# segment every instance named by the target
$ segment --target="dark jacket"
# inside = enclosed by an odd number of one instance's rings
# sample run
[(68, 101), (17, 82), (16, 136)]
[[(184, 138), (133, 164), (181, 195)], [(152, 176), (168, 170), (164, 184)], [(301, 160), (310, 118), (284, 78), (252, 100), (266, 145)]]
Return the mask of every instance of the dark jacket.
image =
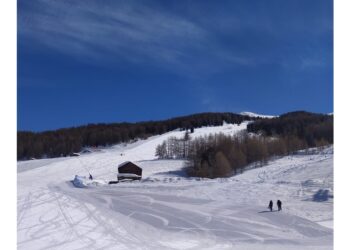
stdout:
[(273, 204), (272, 199), (269, 203), (268, 207), (271, 211), (272, 210)]

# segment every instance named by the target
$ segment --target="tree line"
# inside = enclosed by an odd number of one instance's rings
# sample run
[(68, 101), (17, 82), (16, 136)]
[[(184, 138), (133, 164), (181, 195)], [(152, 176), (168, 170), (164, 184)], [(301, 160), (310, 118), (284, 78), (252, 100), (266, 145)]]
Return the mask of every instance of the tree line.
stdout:
[(129, 142), (136, 139), (144, 139), (154, 135), (162, 134), (176, 129), (189, 130), (204, 126), (215, 126), (222, 125), (223, 121), (235, 124), (239, 124), (246, 120), (253, 120), (257, 118), (231, 113), (202, 113), (179, 117), (161, 121), (152, 121), (133, 123), (89, 124), (88, 125), (42, 132), (20, 131), (17, 132), (17, 160), (23, 160), (33, 158), (49, 158), (53, 157), (66, 156), (74, 152), (79, 152), (85, 147), (95, 147), (106, 146), (121, 143)]
[(297, 111), (284, 114), (278, 117), (271, 119), (267, 119), (261, 120), (251, 123), (247, 127), (247, 132), (259, 133), (263, 134), (267, 136), (278, 136), (283, 137), (294, 136), (306, 143), (307, 147), (315, 147), (321, 144), (333, 144), (333, 115), (318, 114), (302, 111)]
[(191, 144), (187, 160), (187, 171), (190, 176), (204, 177), (208, 178), (227, 177), (238, 173), (242, 173), (247, 166), (252, 164), (256, 167), (260, 167), (266, 164), (271, 157), (288, 155), (298, 150), (307, 148), (306, 144), (301, 140), (295, 136), (281, 137), (276, 138), (253, 134), (252, 135), (245, 131), (234, 137), (221, 134), (208, 136), (194, 140)]
[(192, 142), (190, 140), (190, 135), (188, 131), (186, 131), (183, 138), (178, 138), (174, 136), (170, 137), (162, 143), (157, 146), (155, 155), (160, 159), (184, 159), (188, 158), (190, 151), (190, 147), (192, 146)]

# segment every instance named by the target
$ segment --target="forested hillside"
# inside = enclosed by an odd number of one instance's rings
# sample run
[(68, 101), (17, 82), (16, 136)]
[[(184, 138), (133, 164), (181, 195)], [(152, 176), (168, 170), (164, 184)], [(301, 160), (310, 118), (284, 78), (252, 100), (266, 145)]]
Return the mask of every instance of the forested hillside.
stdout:
[(231, 113), (203, 113), (180, 117), (160, 121), (152, 121), (133, 123), (91, 124), (83, 126), (61, 129), (53, 131), (48, 131), (35, 133), (28, 131), (19, 131), (17, 134), (17, 159), (21, 160), (24, 159), (48, 157), (53, 157), (66, 156), (72, 153), (81, 151), (83, 147), (88, 146), (94, 146), (94, 147), (111, 145), (123, 142), (128, 142), (137, 138), (143, 139), (153, 135), (161, 134), (176, 129), (191, 129), (206, 126), (215, 126), (222, 125), (223, 121), (234, 124), (238, 124), (245, 120), (252, 120), (256, 119), (248, 116)]
[(284, 114), (278, 117), (271, 119), (266, 119), (254, 122), (248, 125), (247, 130), (248, 132), (261, 133), (267, 136), (275, 136), (287, 138), (290, 137), (296, 137), (303, 143), (308, 147), (314, 147), (320, 144), (333, 144), (333, 115), (318, 114), (302, 111), (297, 111)]
[[(185, 158), (189, 160), (189, 164), (188, 173), (192, 176), (207, 177), (211, 178), (222, 177), (226, 177), (235, 173), (243, 171), (244, 167), (254, 162), (261, 166), (267, 163), (268, 159), (272, 156), (282, 156), (292, 154), (298, 150), (329, 145), (333, 143), (333, 116), (298, 111), (285, 114), (275, 118), (258, 120), (247, 125), (247, 131), (236, 136), (214, 135), (196, 139), (187, 144), (180, 142), (178, 147), (172, 148), (180, 148), (179, 155), (181, 158), (181, 152), (188, 152)], [(181, 145), (188, 145), (186, 150), (181, 150)]]

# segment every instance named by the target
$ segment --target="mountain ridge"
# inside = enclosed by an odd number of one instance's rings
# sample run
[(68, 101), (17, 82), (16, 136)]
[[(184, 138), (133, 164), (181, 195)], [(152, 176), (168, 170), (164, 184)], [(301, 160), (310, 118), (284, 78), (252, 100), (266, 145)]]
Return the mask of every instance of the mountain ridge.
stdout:
[[(172, 118), (166, 120), (154, 121), (149, 121), (133, 123), (108, 123), (89, 124), (77, 127), (65, 128), (49, 131), (40, 132), (22, 131), (17, 131), (17, 159), (21, 160), (33, 158), (49, 158), (69, 155), (75, 152), (81, 151), (83, 147), (88, 146), (96, 147), (128, 142), (132, 140), (149, 138), (149, 136), (162, 134), (176, 129), (193, 131), (193, 129), (205, 126), (221, 126), (223, 122), (235, 124), (239, 124), (244, 121), (271, 120), (258, 117), (253, 117), (236, 113), (224, 112), (206, 112)], [(309, 117), (320, 116), (319, 114), (304, 111)], [(322, 116), (332, 117), (332, 116), (320, 114)], [(274, 120), (279, 118), (275, 116)]]

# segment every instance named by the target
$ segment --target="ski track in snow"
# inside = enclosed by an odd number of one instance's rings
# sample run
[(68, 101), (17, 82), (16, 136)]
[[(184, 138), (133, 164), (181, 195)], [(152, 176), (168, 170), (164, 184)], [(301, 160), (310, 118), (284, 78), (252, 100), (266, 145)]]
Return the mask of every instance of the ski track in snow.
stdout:
[[(198, 178), (187, 178), (182, 169), (184, 162), (180, 160), (156, 160), (154, 155), (156, 146), (171, 136), (183, 137), (184, 131), (175, 131), (126, 145), (118, 145), (78, 157), (72, 157), (18, 162), (18, 204), (17, 209), (18, 249), (171, 249), (333, 249), (333, 148), (329, 147), (320, 153), (294, 155), (273, 160), (265, 167), (252, 169), (234, 177), (211, 180)], [(75, 188), (71, 182), (75, 175), (86, 175), (90, 171), (95, 179), (116, 180), (117, 165), (126, 160), (137, 162), (143, 169), (143, 180), (138, 182), (96, 186), (85, 188)], [(234, 134), (246, 128), (247, 122), (240, 125), (225, 124), (221, 126), (196, 129), (192, 137), (196, 137), (211, 133)], [(275, 202), (280, 198), (283, 203), (283, 212), (268, 212), (267, 205), (270, 198)]]

